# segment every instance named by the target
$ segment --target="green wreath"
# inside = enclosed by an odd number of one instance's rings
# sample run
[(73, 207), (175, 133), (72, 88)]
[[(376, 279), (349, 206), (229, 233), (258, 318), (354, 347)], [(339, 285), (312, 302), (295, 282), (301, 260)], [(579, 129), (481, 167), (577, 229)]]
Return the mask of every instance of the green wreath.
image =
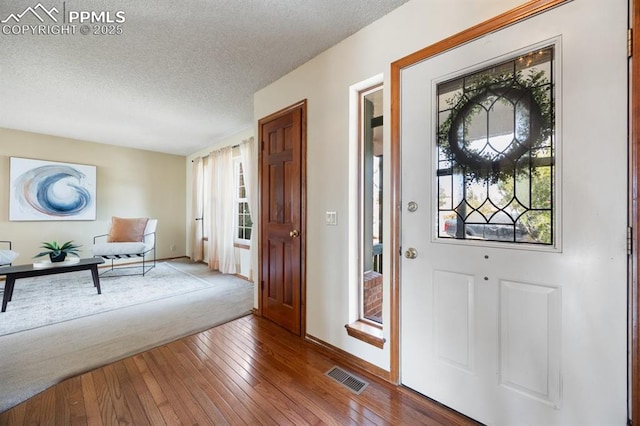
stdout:
[[(551, 98), (548, 92), (549, 83), (543, 72), (531, 72), (528, 78), (523, 78), (520, 72), (479, 78), (473, 85), (467, 86), (463, 92), (448, 102), (453, 106), (447, 119), (439, 127), (439, 147), (449, 158), (453, 158), (470, 181), (494, 182), (511, 177), (524, 170), (526, 163), (518, 161), (532, 149), (542, 146), (550, 135), (552, 129), (553, 117)], [(516, 129), (514, 124), (514, 138), (505, 150), (499, 152), (493, 147), (494, 153), (480, 153), (467, 148), (467, 130), (472, 118), (482, 109), (489, 110), (497, 102), (506, 102), (513, 106), (515, 114), (514, 123), (518, 123), (520, 119), (527, 124), (526, 131)]]

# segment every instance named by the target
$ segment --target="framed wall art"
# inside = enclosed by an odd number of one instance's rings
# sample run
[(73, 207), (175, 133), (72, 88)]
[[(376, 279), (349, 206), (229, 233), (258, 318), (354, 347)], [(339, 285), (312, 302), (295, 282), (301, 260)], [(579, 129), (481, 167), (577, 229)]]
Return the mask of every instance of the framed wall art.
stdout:
[(10, 180), (9, 221), (35, 221), (96, 220), (96, 166), (31, 159), (10, 157)]

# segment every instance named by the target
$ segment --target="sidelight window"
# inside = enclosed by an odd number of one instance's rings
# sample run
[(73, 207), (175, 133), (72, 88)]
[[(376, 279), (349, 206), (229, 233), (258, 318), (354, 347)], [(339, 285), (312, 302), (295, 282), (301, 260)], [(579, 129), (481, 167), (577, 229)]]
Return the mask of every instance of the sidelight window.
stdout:
[(383, 204), (385, 200), (384, 189), (384, 154), (385, 148), (383, 134), (383, 75), (379, 74), (350, 87), (350, 112), (349, 181), (350, 205), (349, 295), (350, 300), (349, 317), (350, 322), (346, 326), (346, 331), (350, 336), (382, 349), (385, 343), (383, 328), (385, 312), (383, 263), (384, 251), (383, 225), (385, 222)]
[(380, 85), (360, 92), (361, 131), (360, 136), (360, 177), (361, 181), (360, 208), (362, 276), (360, 287), (361, 293), (361, 318), (378, 323), (382, 323), (383, 285), (382, 259), (383, 255), (382, 224), (383, 178), (383, 90)]

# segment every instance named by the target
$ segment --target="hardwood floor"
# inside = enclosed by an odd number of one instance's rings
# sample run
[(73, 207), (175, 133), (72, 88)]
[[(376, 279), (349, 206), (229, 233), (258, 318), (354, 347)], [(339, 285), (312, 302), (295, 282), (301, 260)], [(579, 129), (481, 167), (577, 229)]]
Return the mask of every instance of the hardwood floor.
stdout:
[[(0, 425), (190, 425), (247, 424), (288, 425), (320, 424), (467, 425), (473, 422), (406, 389), (391, 385), (333, 360), (314, 345), (257, 316), (251, 315), (134, 356), (67, 380), (0, 414)], [(335, 364), (371, 382), (364, 392), (357, 395), (324, 375)]]

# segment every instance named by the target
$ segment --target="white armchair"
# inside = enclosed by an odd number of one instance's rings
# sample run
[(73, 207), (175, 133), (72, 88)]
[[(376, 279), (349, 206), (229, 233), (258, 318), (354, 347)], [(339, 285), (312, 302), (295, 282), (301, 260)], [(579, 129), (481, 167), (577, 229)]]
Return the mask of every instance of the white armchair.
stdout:
[[(125, 218), (113, 217), (109, 233), (95, 236), (92, 251), (94, 257), (100, 257), (111, 263), (111, 268), (101, 273), (102, 276), (118, 269), (140, 269), (139, 266), (116, 266), (114, 262), (121, 259), (142, 258), (142, 270), (140, 274), (144, 275), (156, 266), (156, 238), (157, 219), (137, 218)], [(116, 275), (133, 275), (119, 273)]]
[(7, 240), (8, 241), (2, 240), (0, 242), (5, 248), (0, 250), (0, 266), (4, 266), (6, 265), (11, 266), (12, 263), (18, 255), (18, 253), (12, 250), (12, 242)]

